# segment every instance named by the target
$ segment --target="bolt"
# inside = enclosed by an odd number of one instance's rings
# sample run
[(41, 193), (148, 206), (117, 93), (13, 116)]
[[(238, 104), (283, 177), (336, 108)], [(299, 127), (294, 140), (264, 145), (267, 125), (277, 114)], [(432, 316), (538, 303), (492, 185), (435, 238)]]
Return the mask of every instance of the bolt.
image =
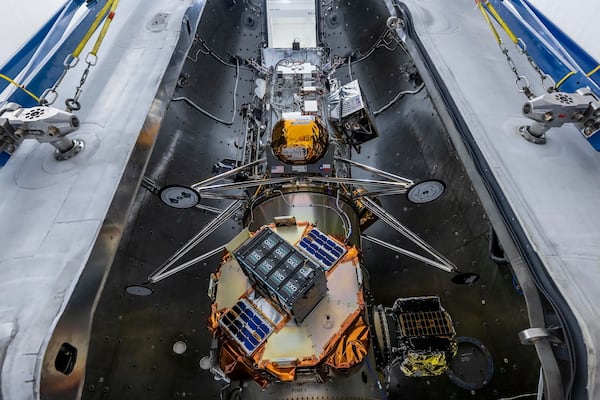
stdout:
[(51, 136), (56, 136), (60, 135), (60, 131), (57, 127), (53, 126), (49, 126), (48, 129), (48, 135)]

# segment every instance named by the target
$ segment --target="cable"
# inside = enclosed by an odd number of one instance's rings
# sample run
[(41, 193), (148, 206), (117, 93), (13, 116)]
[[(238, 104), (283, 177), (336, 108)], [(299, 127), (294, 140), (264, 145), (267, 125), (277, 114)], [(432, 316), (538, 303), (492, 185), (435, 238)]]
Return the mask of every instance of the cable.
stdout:
[(349, 56), (348, 59), (348, 68), (350, 80), (353, 81), (352, 66), (351, 58)]
[(230, 384), (232, 383), (229, 383), (227, 384), (221, 388), (220, 392), (219, 393), (219, 399), (222, 400), (223, 400), (223, 392), (232, 385)]
[(388, 400), (388, 398), (385, 391), (382, 386), (378, 376), (372, 367), (369, 360), (367, 355), (366, 360), (366, 362), (368, 369), (371, 374), (375, 379), (378, 387), (382, 396), (382, 399)]
[(232, 125), (235, 119), (237, 106), (237, 92), (239, 80), (240, 71), (239, 66), (239, 62), (236, 58), (236, 79), (234, 87), (233, 100), (233, 115), (231, 121), (226, 121), (215, 116), (209, 112), (205, 110), (199, 106), (190, 99), (184, 96), (172, 98), (172, 101), (184, 101), (197, 110), (207, 116), (216, 121), (225, 125)]
[(501, 398), (497, 400), (514, 400), (524, 398), (533, 397), (539, 395), (536, 393), (531, 393), (527, 394), (524, 394), (511, 397), (507, 398)]
[(407, 94), (416, 94), (420, 92), (424, 87), (424, 83), (422, 83), (417, 89), (410, 91), (404, 91), (399, 93), (388, 103), (375, 112), (373, 112), (373, 116), (377, 116), (378, 115), (389, 108), (390, 107), (403, 96)]
[(11, 84), (15, 86), (23, 91), (31, 97), (37, 102), (39, 102), (39, 97), (34, 94), (30, 91), (23, 85), (20, 84), (9, 77), (3, 74), (0, 74), (0, 78), (5, 80), (7, 81)]
[(346, 217), (346, 221), (348, 225), (348, 229), (346, 230), (346, 234), (345, 241), (347, 241), (350, 237), (352, 233), (352, 224), (350, 219), (348, 215), (344, 212), (339, 204), (339, 194), (340, 192), (339, 187), (336, 194), (336, 206), (340, 212), (341, 213)]

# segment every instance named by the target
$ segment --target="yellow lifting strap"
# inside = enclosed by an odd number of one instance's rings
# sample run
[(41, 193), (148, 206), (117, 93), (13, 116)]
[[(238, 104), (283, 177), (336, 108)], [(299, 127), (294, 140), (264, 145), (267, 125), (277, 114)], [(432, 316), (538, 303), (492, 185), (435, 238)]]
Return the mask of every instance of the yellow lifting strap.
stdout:
[(505, 22), (489, 0), (475, 0), (475, 4), (476, 3), (495, 36), (498, 44), (502, 43), (502, 39), (500, 39), (500, 36), (494, 27), (490, 18), (487, 14), (489, 12), (496, 21), (502, 28), (510, 40), (512, 42), (517, 46), (519, 46), (519, 39), (508, 26), (509, 25)]
[(73, 58), (77, 59), (81, 53), (91, 37), (97, 29), (100, 24), (102, 20), (106, 15), (108, 11), (114, 5), (112, 4), (119, 1), (117, 0), (107, 0), (106, 4), (99, 10), (93, 22), (81, 41), (75, 49), (72, 54)]
[(491, 30), (494, 35), (499, 46), (503, 45), (502, 44), (502, 40), (499, 34), (495, 28), (490, 18), (485, 9), (484, 9), (481, 1), (476, 1), (477, 5), (489, 26)]
[(39, 102), (39, 97), (34, 94), (30, 91), (23, 85), (20, 84), (9, 77), (3, 74), (0, 74), (0, 78), (6, 80), (6, 81), (22, 90), (31, 97), (37, 102)]
[(498, 13), (491, 3), (487, 0), (481, 0), (478, 2), (483, 4), (498, 23), (506, 33), (512, 42), (516, 45), (518, 45), (519, 41), (517, 37), (508, 26), (506, 23)]
[(99, 49), (111, 23), (115, 15), (115, 13), (119, 0), (113, 0), (111, 8), (109, 13), (105, 21), (101, 31), (91, 52), (92, 55), (96, 56)]

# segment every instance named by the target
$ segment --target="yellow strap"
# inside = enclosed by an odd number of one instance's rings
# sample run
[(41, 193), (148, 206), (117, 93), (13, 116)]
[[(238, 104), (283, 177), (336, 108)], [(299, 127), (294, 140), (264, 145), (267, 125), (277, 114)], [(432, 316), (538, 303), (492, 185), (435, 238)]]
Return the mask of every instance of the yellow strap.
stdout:
[(37, 102), (41, 99), (34, 94), (30, 91), (26, 89), (24, 85), (21, 85), (12, 79), (7, 76), (3, 74), (0, 74), (0, 78), (1, 78), (7, 81), (22, 90), (31, 97)]
[(72, 54), (73, 58), (78, 58), (87, 43), (97, 28), (109, 9), (110, 9), (114, 1), (115, 0), (107, 0), (106, 4), (102, 8), (97, 14), (92, 24), (84, 36), (82, 40), (78, 45)]
[(600, 70), (600, 65), (599, 65), (586, 74), (587, 77), (589, 77)]
[(113, 0), (111, 8), (96, 42), (91, 52), (92, 55), (96, 56), (99, 49), (106, 34), (115, 14), (115, 11), (120, 0)]
[(502, 41), (489, 16), (483, 7), (482, 3), (478, 1), (478, 7), (482, 13), (490, 28), (496, 39), (499, 46), (502, 44)]
[(571, 71), (568, 73), (561, 79), (556, 83), (555, 88), (557, 89), (570, 77), (576, 73), (573, 71)]
[(518, 44), (519, 40), (517, 37), (511, 30), (506, 23), (501, 17), (491, 3), (487, 0), (482, 0), (482, 2), (484, 1), (486, 7), (495, 19), (503, 29), (506, 33), (512, 42), (516, 45)]

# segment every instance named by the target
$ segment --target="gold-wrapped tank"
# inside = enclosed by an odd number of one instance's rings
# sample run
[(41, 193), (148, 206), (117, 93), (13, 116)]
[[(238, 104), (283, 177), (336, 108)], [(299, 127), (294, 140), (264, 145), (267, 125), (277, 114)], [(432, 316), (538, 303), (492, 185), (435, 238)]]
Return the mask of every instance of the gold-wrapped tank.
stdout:
[(304, 115), (291, 118), (285, 118), (278, 121), (273, 128), (271, 145), (274, 155), (280, 160), (285, 163), (292, 164), (311, 164), (316, 162), (326, 153), (328, 145), (328, 131), (318, 117), (310, 115)]

